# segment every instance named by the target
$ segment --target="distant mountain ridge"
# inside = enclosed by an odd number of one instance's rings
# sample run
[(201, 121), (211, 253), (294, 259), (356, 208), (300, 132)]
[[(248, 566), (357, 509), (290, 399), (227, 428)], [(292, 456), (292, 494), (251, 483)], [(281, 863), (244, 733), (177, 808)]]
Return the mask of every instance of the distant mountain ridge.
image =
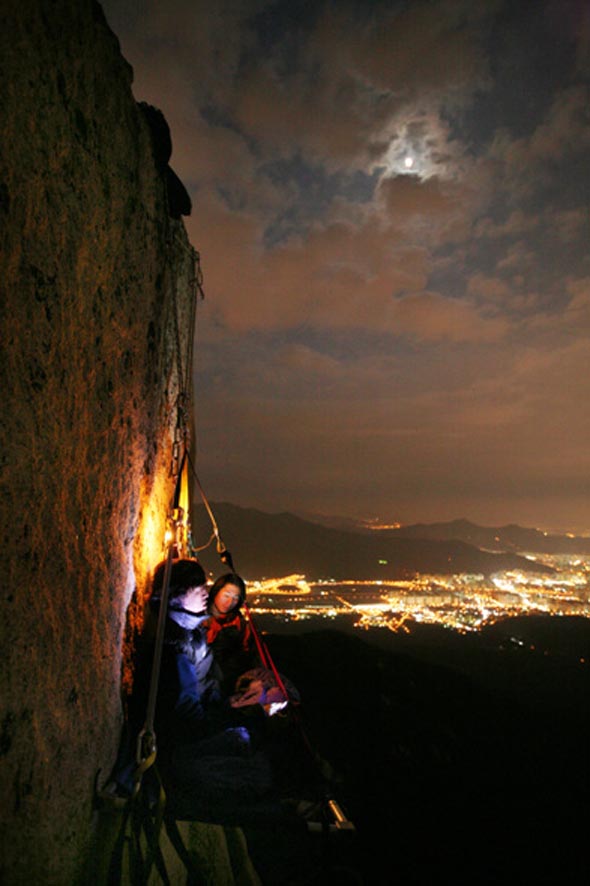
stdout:
[(456, 539), (490, 551), (503, 551), (562, 554), (590, 553), (590, 538), (581, 536), (557, 535), (548, 534), (536, 529), (522, 527), (516, 524), (510, 524), (500, 527), (482, 527), (463, 518), (448, 522), (429, 524), (418, 524), (403, 526), (398, 529), (385, 530), (381, 532), (400, 538), (416, 538), (445, 540)]
[[(530, 561), (513, 552), (497, 553), (479, 549), (474, 543), (455, 538), (436, 538), (425, 536), (400, 535), (394, 530), (379, 532), (346, 531), (307, 521), (290, 513), (271, 514), (222, 502), (211, 504), (224, 543), (232, 555), (237, 569), (250, 579), (282, 576), (295, 573), (305, 574), (311, 579), (327, 578), (377, 581), (412, 577), (417, 573), (454, 574), (461, 573), (481, 573), (485, 575), (510, 569), (551, 572), (550, 568)], [(197, 546), (211, 536), (211, 526), (205, 507), (200, 505), (193, 512), (193, 535)], [(219, 561), (213, 545), (199, 555), (207, 569), (219, 572)]]
[(385, 537), (389, 534), (396, 537), (447, 540), (459, 540), (489, 551), (499, 552), (564, 553), (590, 553), (590, 537), (548, 533), (532, 528), (521, 527), (517, 524), (509, 524), (499, 527), (485, 527), (474, 523), (464, 518), (443, 522), (400, 525), (390, 529), (378, 529), (365, 522), (353, 519), (334, 516), (315, 516), (311, 514), (299, 514), (303, 519), (333, 528), (380, 535)]

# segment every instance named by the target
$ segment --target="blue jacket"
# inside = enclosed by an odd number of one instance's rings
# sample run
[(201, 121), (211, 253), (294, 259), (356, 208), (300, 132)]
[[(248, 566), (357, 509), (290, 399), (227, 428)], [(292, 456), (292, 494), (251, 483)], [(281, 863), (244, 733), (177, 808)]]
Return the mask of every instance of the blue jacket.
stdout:
[[(175, 606), (172, 599), (167, 612), (156, 703), (154, 727), (159, 751), (171, 745), (198, 740), (219, 727), (227, 707), (221, 703), (218, 683), (214, 675), (212, 651), (207, 645), (203, 623), (206, 615), (196, 615)], [(141, 641), (138, 645), (133, 695), (133, 707), (130, 718), (137, 730), (141, 728), (145, 716), (150, 683), (159, 606), (158, 600), (152, 602)]]

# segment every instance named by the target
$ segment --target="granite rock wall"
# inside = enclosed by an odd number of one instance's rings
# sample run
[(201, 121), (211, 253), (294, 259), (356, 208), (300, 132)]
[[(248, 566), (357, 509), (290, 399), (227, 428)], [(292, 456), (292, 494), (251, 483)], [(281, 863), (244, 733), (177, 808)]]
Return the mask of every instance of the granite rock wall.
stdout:
[(178, 402), (190, 349), (194, 256), (178, 212), (171, 215), (161, 158), (156, 157), (148, 120), (131, 95), (132, 73), (96, 1), (86, 0), (5, 0), (0, 9), (0, 68), (2, 84), (0, 162), (0, 486), (3, 576), (0, 598), (0, 880), (4, 883), (70, 884), (83, 881), (96, 836), (97, 815), (93, 808), (94, 781), (106, 778), (115, 756), (121, 719), (121, 666), (127, 609), (133, 593), (140, 602), (151, 570), (162, 554), (162, 540), (174, 486), (170, 472)]

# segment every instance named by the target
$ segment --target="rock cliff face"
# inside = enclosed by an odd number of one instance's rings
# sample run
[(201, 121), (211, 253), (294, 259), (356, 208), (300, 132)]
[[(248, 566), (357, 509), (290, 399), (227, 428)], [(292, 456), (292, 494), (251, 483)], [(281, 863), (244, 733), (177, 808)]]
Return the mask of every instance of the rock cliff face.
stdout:
[(174, 485), (170, 472), (179, 391), (183, 388), (191, 336), (193, 254), (178, 212), (170, 212), (166, 186), (169, 177), (155, 149), (146, 114), (136, 104), (131, 91), (132, 73), (96, 2), (86, 0), (6, 0), (0, 12), (0, 65), (3, 95), (0, 150), (1, 422), (0, 480), (3, 569), (0, 603), (0, 783), (2, 836), (0, 878), (5, 883), (70, 884), (82, 879), (96, 827), (92, 804), (94, 778), (100, 768), (104, 780), (114, 760), (120, 725), (120, 673), (126, 611), (134, 590), (141, 600), (149, 573), (162, 554), (162, 540)]

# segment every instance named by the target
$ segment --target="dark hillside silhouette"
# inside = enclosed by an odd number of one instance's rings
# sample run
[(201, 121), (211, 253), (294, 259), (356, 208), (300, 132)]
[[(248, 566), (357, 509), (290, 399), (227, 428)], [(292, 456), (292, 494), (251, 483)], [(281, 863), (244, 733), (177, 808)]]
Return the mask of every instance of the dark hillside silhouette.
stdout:
[[(567, 706), (559, 705), (559, 682), (574, 664), (525, 652), (530, 673), (527, 685), (512, 686), (503, 672), (509, 651), (488, 647), (487, 665), (469, 669), (469, 660), (477, 658), (477, 642), (464, 650), (461, 667), (447, 665), (446, 632), (431, 633), (414, 652), (410, 641), (398, 648), (394, 634), (389, 648), (383, 635), (378, 646), (371, 641), (372, 632), (362, 637), (320, 631), (302, 635), (271, 635), (267, 638), (280, 669), (295, 678), (303, 696), (303, 716), (313, 743), (338, 771), (337, 796), (356, 825), (357, 834), (333, 843), (333, 853), (359, 872), (365, 886), (395, 884), (533, 884), (542, 880), (576, 886), (587, 882), (588, 864), (585, 835), (589, 786), (588, 765), (590, 668), (578, 665), (579, 679)], [(280, 848), (274, 861), (267, 846), (266, 869), (272, 883), (280, 883)], [(551, 671), (555, 691), (549, 698), (542, 685)], [(510, 659), (516, 674), (523, 659)]]

